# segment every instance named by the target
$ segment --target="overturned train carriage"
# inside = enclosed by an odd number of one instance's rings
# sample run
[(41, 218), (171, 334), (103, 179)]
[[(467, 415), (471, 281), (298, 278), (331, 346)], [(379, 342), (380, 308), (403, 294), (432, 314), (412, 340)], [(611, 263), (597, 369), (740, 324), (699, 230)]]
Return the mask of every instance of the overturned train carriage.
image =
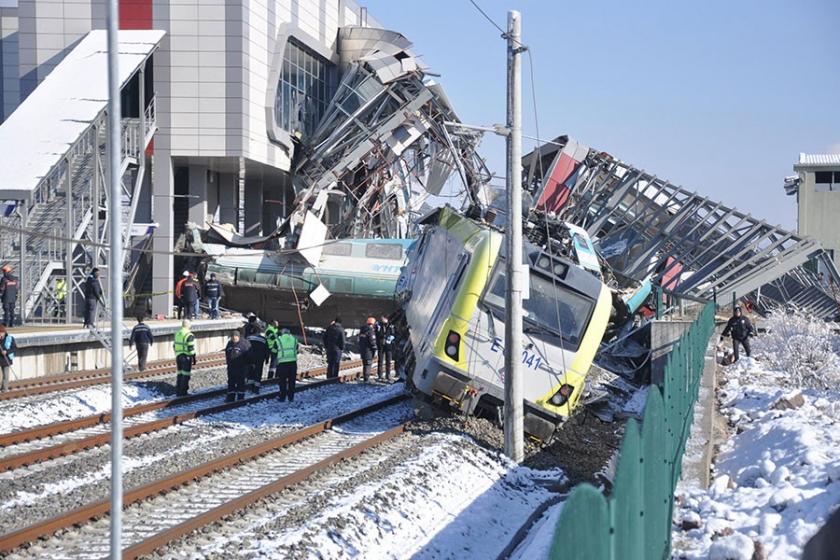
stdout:
[[(406, 362), (406, 374), (417, 393), (435, 399), (441, 399), (468, 413), (474, 412), (478, 407), (496, 409), (503, 403), (505, 256), (502, 248), (503, 234), (492, 228), (464, 217), (449, 208), (441, 208), (426, 219), (424, 233), (412, 249), (398, 286), (398, 297), (402, 302), (410, 345)], [(529, 297), (524, 303), (523, 392), (526, 403), (525, 427), (528, 433), (540, 439), (549, 438), (558, 423), (571, 414), (583, 391), (585, 379), (606, 329), (611, 309), (611, 294), (606, 285), (595, 275), (568, 259), (547, 254), (535, 245), (526, 244), (524, 253), (528, 259)]]
[(379, 239), (371, 240), (347, 239), (324, 243), (317, 266), (312, 266), (296, 252), (282, 253), (244, 249), (228, 249), (223, 256), (217, 257), (208, 266), (208, 273), (215, 272), (225, 291), (224, 305), (229, 308), (257, 313), (263, 319), (278, 320), (284, 325), (297, 329), (304, 327), (325, 327), (337, 316), (341, 316), (349, 327), (369, 316), (390, 315), (396, 309), (394, 293), (407, 252), (414, 240), (393, 240)]

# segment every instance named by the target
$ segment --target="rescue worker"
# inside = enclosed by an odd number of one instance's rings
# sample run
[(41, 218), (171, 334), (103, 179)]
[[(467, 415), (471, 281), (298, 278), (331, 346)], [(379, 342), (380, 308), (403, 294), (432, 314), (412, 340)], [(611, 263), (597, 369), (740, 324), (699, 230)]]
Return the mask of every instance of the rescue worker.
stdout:
[(64, 315), (66, 303), (67, 291), (67, 286), (66, 279), (62, 278), (58, 278), (55, 282), (55, 296), (57, 304), (53, 315), (57, 317), (63, 315)]
[(187, 319), (192, 319), (197, 318), (195, 311), (195, 307), (197, 303), (200, 293), (199, 287), (197, 281), (194, 280), (192, 276), (186, 276), (181, 286), (181, 299), (184, 310), (184, 317)]
[(395, 328), (389, 321), (388, 317), (383, 315), (380, 320), (376, 325), (376, 341), (379, 352), (378, 361), (378, 380), (389, 380), (390, 376), (392, 359), (393, 359), (396, 336)]
[(14, 337), (6, 330), (5, 326), (0, 325), (0, 369), (2, 369), (2, 391), (7, 391), (9, 388), (10, 376), (10, 372), (15, 357), (15, 353), (17, 349), (16, 343)]
[(137, 316), (137, 323), (132, 330), (129, 339), (129, 348), (135, 345), (137, 349), (138, 365), (138, 370), (145, 371), (149, 348), (153, 345), (153, 338), (151, 330), (143, 321), (143, 316)]
[(3, 276), (0, 280), (0, 300), (2, 304), (4, 316), (3, 324), (8, 327), (14, 326), (16, 301), (18, 296), (19, 284), (18, 278), (12, 274), (12, 266), (6, 265), (2, 267)]
[(228, 386), (228, 392), (226, 396), (225, 402), (232, 402), (235, 400), (243, 400), (245, 393), (245, 380), (251, 370), (250, 353), (251, 348), (249, 342), (241, 337), (239, 330), (232, 333), (229, 341), (225, 349), (225, 354), (227, 366)]
[(248, 382), (248, 387), (250, 391), (256, 394), (260, 393), (263, 370), (265, 364), (269, 359), (269, 353), (267, 341), (257, 326), (256, 330), (246, 337), (250, 345), (250, 350), (249, 354), (251, 366)]
[(220, 283), (216, 278), (216, 274), (211, 272), (209, 279), (205, 284), (204, 289), (204, 293), (208, 307), (208, 312), (210, 319), (217, 319), (220, 317), (219, 308), (219, 304), (220, 300), (223, 295), (223, 290)]
[(99, 268), (93, 268), (84, 283), (84, 327), (94, 327), (97, 316), (97, 304), (101, 302), (104, 306), (103, 292), (99, 277)]
[(196, 296), (193, 301), (192, 318), (197, 319), (201, 318), (200, 306), (201, 294), (201, 285), (195, 272), (193, 272), (190, 278), (193, 283), (195, 287), (196, 292)]
[(289, 402), (293, 402), (296, 382), (297, 370), (298, 340), (290, 332), (288, 328), (284, 328), (279, 332), (281, 333), (277, 340), (277, 375), (279, 382), (279, 399), (282, 403), (288, 395)]
[(250, 335), (260, 330), (258, 321), (256, 315), (253, 313), (249, 313), (247, 317), (247, 322), (244, 328), (243, 334), (246, 338)]
[(182, 274), (182, 278), (178, 280), (175, 286), (174, 293), (175, 297), (175, 301), (177, 308), (177, 312), (178, 320), (182, 318), (184, 307), (182, 299), (182, 286), (187, 280), (190, 276), (190, 272), (185, 270)]
[(196, 363), (195, 337), (191, 331), (191, 322), (187, 319), (182, 320), (182, 327), (175, 333), (174, 342), (174, 349), (176, 356), (177, 377), (176, 378), (176, 396), (185, 396), (188, 392), (192, 366)]
[(720, 338), (721, 343), (731, 332), (734, 360), (737, 362), (739, 358), (739, 346), (743, 346), (746, 353), (747, 357), (751, 357), (751, 349), (748, 337), (755, 336), (755, 329), (747, 317), (743, 316), (741, 306), (737, 305), (734, 309), (734, 315), (729, 319), (723, 332)]
[(345, 344), (345, 334), (340, 317), (336, 317), (332, 323), (326, 328), (323, 337), (323, 341), (327, 362), (327, 378), (338, 378), (339, 366)]
[(267, 379), (271, 379), (274, 378), (276, 373), (278, 360), (278, 349), (277, 342), (280, 335), (279, 328), (279, 322), (275, 320), (274, 321), (270, 321), (265, 331), (265, 336), (270, 354), (269, 357), (269, 365)]
[(374, 317), (368, 317), (366, 324), (361, 327), (358, 337), (359, 343), (359, 349), (363, 366), (363, 381), (368, 384), (370, 375), (372, 363), (377, 351), (376, 335), (374, 327), (376, 321)]

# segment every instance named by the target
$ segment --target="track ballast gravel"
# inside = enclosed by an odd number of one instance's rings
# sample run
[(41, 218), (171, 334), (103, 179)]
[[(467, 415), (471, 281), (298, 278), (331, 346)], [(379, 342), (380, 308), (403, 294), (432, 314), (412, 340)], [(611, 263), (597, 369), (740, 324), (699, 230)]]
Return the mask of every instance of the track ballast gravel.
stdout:
[[(328, 386), (299, 393), (293, 403), (280, 403), (274, 399), (196, 419), (174, 427), (128, 440), (124, 445), (124, 488), (137, 487), (257, 444), (299, 428), (402, 392), (402, 384), (390, 385), (348, 383)], [(105, 498), (109, 495), (110, 445), (0, 474), (0, 534), (25, 526), (88, 503)]]

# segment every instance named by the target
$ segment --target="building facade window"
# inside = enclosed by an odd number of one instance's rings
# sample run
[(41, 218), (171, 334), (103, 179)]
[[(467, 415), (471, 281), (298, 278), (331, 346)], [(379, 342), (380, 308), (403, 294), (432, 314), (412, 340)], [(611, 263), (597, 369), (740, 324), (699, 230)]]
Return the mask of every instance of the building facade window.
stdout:
[(312, 134), (335, 91), (337, 82), (337, 67), (296, 40), (290, 37), (286, 46), (281, 76), (278, 86), (275, 108), (275, 118), (279, 127), (291, 133), (300, 132), (304, 135)]
[(817, 192), (840, 191), (840, 171), (817, 171), (815, 174), (815, 189)]

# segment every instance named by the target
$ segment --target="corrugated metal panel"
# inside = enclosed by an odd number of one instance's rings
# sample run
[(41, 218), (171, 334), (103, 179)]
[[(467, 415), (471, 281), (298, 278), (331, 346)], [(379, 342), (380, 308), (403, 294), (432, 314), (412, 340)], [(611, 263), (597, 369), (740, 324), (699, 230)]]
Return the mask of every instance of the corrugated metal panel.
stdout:
[(798, 163), (794, 166), (795, 168), (802, 167), (831, 167), (840, 166), (840, 154), (810, 154), (800, 153), (799, 159)]

